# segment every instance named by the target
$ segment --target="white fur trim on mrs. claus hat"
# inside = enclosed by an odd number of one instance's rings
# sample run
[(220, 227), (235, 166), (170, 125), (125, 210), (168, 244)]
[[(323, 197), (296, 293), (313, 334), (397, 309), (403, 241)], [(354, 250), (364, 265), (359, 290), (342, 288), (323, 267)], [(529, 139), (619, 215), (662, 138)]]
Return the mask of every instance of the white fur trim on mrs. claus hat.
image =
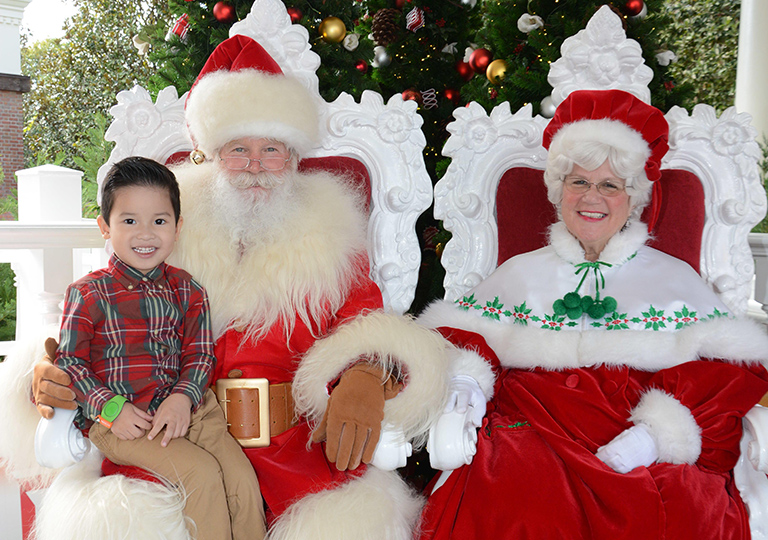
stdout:
[(318, 135), (319, 123), (315, 100), (308, 90), (297, 79), (284, 75), (279, 66), (257, 42), (247, 36), (237, 35), (222, 42), (213, 52), (200, 73), (187, 98), (185, 114), (190, 134), (198, 149), (211, 159), (225, 143), (241, 137), (266, 137), (283, 142), (301, 154), (315, 145)]

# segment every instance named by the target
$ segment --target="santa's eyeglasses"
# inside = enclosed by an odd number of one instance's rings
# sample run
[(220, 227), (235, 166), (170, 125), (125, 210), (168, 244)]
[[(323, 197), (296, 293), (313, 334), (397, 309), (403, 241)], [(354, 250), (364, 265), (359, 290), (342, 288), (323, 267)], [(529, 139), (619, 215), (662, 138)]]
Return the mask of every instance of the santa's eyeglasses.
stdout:
[(220, 157), (220, 161), (223, 162), (225, 167), (230, 170), (241, 171), (250, 168), (252, 162), (258, 162), (261, 168), (267, 171), (272, 172), (280, 171), (284, 169), (287, 163), (291, 160), (290, 156), (286, 158), (280, 156), (259, 158), (260, 159), (253, 159), (245, 157), (226, 156), (228, 157)]

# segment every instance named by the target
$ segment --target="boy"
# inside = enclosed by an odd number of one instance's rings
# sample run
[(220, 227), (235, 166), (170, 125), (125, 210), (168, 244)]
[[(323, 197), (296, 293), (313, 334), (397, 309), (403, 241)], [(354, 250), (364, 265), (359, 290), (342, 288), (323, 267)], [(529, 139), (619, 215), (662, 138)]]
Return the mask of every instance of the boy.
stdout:
[(172, 172), (159, 163), (140, 157), (131, 157), (114, 164), (103, 184), (101, 214), (97, 219), (103, 237), (110, 240), (114, 252), (106, 269), (98, 270), (73, 283), (67, 290), (56, 364), (70, 374), (80, 410), (78, 414), (81, 427), (89, 429), (90, 440), (114, 463), (142, 467), (182, 485), (187, 493), (185, 513), (197, 523), (197, 540), (258, 539), (265, 537), (264, 511), (255, 472), (236, 441), (228, 434), (226, 422), (213, 392), (208, 387), (215, 360), (206, 292), (187, 273), (164, 263), (174, 248), (181, 226), (179, 187)]

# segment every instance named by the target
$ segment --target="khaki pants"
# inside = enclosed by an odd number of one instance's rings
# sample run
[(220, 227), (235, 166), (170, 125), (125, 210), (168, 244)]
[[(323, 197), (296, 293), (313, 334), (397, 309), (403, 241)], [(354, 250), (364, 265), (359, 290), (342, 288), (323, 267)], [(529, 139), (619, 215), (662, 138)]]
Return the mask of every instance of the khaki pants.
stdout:
[(90, 430), (89, 438), (115, 464), (137, 466), (148, 470), (184, 487), (187, 497), (184, 513), (197, 524), (197, 540), (219, 540), (231, 538), (235, 540), (261, 540), (266, 534), (264, 509), (258, 482), (253, 468), (239, 445), (228, 433), (224, 416), (213, 392), (209, 389), (200, 408), (193, 414), (187, 435), (183, 438), (172, 439), (165, 449), (161, 445), (163, 432), (150, 441), (145, 437), (128, 441), (121, 440), (101, 424), (95, 423)]

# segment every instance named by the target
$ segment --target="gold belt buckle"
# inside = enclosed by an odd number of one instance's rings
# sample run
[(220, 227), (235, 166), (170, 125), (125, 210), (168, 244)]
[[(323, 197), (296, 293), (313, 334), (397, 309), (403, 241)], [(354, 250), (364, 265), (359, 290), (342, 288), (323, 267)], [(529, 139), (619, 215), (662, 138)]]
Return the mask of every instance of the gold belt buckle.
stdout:
[(241, 378), (231, 379), (218, 379), (216, 382), (216, 392), (217, 398), (223, 410), (225, 417), (229, 423), (228, 408), (227, 390), (240, 388), (251, 389), (257, 389), (259, 398), (259, 436), (254, 438), (236, 439), (242, 447), (248, 448), (269, 446), (270, 442), (270, 428), (269, 383), (268, 379), (262, 378)]

